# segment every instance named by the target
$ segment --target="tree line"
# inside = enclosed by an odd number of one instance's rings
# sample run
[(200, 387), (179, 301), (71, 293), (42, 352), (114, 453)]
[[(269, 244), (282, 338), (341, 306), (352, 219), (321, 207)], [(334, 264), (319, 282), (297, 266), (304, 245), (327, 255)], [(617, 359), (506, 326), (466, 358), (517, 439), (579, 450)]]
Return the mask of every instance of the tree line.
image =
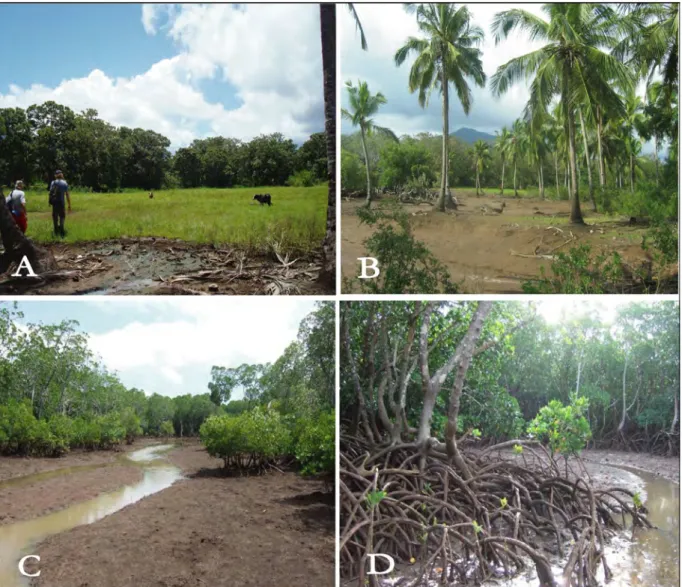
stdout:
[(55, 169), (61, 169), (72, 186), (99, 192), (115, 192), (125, 189), (145, 189), (208, 187), (219, 188), (286, 185), (309, 186), (327, 181), (327, 146), (324, 132), (314, 134), (299, 147), (280, 133), (259, 136), (250, 141), (221, 137), (199, 139), (172, 154), (168, 138), (156, 132), (139, 128), (116, 127), (99, 118), (96, 110), (90, 108), (78, 114), (64, 105), (50, 101), (26, 108), (0, 108), (0, 182), (9, 185), (21, 178), (27, 185), (46, 186), (53, 178)]
[[(301, 322), (297, 341), (291, 343), (274, 363), (243, 365), (232, 369), (214, 365), (209, 386), (211, 400), (224, 408), (224, 414), (209, 418), (200, 429), (201, 438), (210, 454), (222, 458), (226, 468), (262, 470), (284, 455), (294, 456), (305, 473), (332, 473), (334, 465), (335, 445), (335, 311), (333, 303), (323, 302)], [(244, 399), (231, 399), (235, 391), (241, 391)]]
[[(503, 42), (514, 31), (524, 32), (532, 39), (546, 42), (542, 48), (502, 64), (489, 81), (492, 93), (499, 98), (524, 79), (530, 80), (530, 97), (519, 120), (498, 132), (494, 147), (481, 141), (465, 149), (449, 136), (450, 87), (467, 115), (473, 106), (470, 83), (483, 88), (488, 80), (483, 70), (480, 48), (486, 33), (472, 22), (467, 5), (437, 4), (410, 4), (405, 9), (414, 14), (423, 37), (410, 37), (394, 56), (395, 66), (402, 66), (410, 54), (416, 57), (408, 76), (408, 90), (417, 94), (418, 104), (424, 108), (433, 89), (440, 93), (443, 106), (443, 129), (440, 153), (418, 148), (399, 153), (398, 146), (389, 146), (371, 160), (367, 142), (372, 135), (391, 142), (399, 142), (392, 130), (376, 125), (373, 118), (388, 99), (381, 93), (373, 94), (364, 81), (346, 83), (350, 108), (341, 112), (359, 130), (360, 149), (342, 152), (342, 170), (347, 162), (353, 169), (344, 172), (344, 187), (357, 186), (364, 167), (367, 202), (371, 201), (373, 184), (391, 187), (412, 183), (427, 188), (440, 181), (438, 209), (457, 206), (448, 190), (451, 185), (475, 186), (478, 194), (482, 185), (512, 186), (536, 184), (541, 198), (553, 191), (555, 197), (563, 196), (571, 201), (571, 222), (582, 223), (580, 190), (586, 187), (593, 209), (613, 207), (614, 190), (627, 190), (634, 195), (638, 181), (646, 188), (646, 205), (662, 208), (671, 217), (677, 210), (678, 110), (678, 3), (618, 5), (600, 4), (545, 4), (543, 19), (519, 8), (496, 13), (490, 30), (496, 44)], [(641, 156), (643, 141), (654, 141), (654, 155), (649, 161)], [(664, 141), (668, 144), (667, 160), (661, 169), (659, 154)], [(401, 155), (409, 166), (397, 174), (392, 171)], [(645, 97), (636, 95), (636, 87), (643, 81), (646, 87)], [(371, 171), (378, 155), (382, 159), (380, 173)], [(495, 171), (487, 175), (495, 155)], [(417, 137), (417, 145), (426, 142), (427, 137)]]
[[(233, 369), (214, 366), (207, 393), (171, 397), (127, 387), (93, 355), (88, 346), (88, 336), (80, 331), (76, 321), (63, 321), (53, 324), (18, 324), (24, 314), (11, 306), (0, 307), (0, 443), (0, 454), (61, 456), (73, 448), (111, 449), (124, 442), (132, 443), (138, 436), (167, 437), (198, 436), (204, 423), (213, 417), (226, 419), (213, 421), (224, 422), (239, 415), (249, 418), (269, 409), (267, 417), (281, 420), (287, 444), (277, 446), (285, 453), (293, 454), (307, 471), (314, 472), (334, 466), (334, 332), (335, 313), (333, 303), (321, 303), (302, 321), (298, 337), (272, 365), (243, 366)], [(229, 400), (234, 390), (244, 390), (245, 400)]]
[(524, 436), (541, 410), (555, 400), (566, 406), (583, 403), (590, 434), (590, 446), (655, 452), (662, 454), (679, 454), (679, 307), (676, 302), (634, 303), (620, 307), (613, 322), (602, 319), (597, 310), (577, 319), (568, 316), (558, 324), (548, 324), (535, 308), (524, 303), (494, 303), (482, 314), (476, 302), (355, 302), (344, 304), (342, 331), (342, 364), (341, 375), (342, 425), (349, 435), (368, 438), (373, 443), (435, 440), (445, 447), (454, 442), (450, 454), (456, 454), (456, 442), (471, 438), (475, 429), (484, 442), (499, 442)]

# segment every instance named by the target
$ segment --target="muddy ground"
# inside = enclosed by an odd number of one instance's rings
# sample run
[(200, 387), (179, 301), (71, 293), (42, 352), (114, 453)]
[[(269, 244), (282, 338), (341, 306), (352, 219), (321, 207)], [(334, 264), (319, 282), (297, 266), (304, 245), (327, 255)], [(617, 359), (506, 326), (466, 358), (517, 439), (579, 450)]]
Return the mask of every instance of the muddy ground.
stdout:
[(680, 472), (680, 462), (679, 457), (667, 457), (651, 455), (646, 453), (638, 453), (590, 449), (582, 452), (582, 459), (593, 464), (600, 464), (618, 466), (624, 466), (633, 469), (643, 471), (679, 484)]
[(167, 488), (94, 523), (50, 537), (34, 549), (41, 557), (39, 578), (32, 580), (34, 586), (49, 587), (260, 587), (275, 585), (293, 585), (305, 587), (334, 586), (334, 496), (324, 491), (324, 482), (305, 480), (291, 472), (274, 472), (263, 476), (225, 477), (220, 470), (223, 461), (209, 457), (197, 441), (167, 452), (165, 457), (182, 470), (186, 478)]
[(10, 269), (0, 283), (0, 295), (33, 294), (56, 295), (85, 294), (128, 294), (203, 295), (207, 294), (230, 295), (284, 294), (319, 295), (333, 295), (317, 282), (321, 266), (321, 253), (299, 256), (248, 253), (225, 247), (192, 244), (182, 241), (157, 238), (138, 238), (71, 244), (40, 245), (50, 250), (60, 270), (40, 278), (11, 278), (14, 268)]
[[(582, 208), (586, 226), (568, 225), (570, 208), (568, 201), (544, 201), (538, 198), (515, 198), (490, 194), (476, 197), (473, 192), (457, 190), (453, 192), (460, 204), (458, 211), (435, 212), (431, 205), (403, 205), (403, 209), (410, 215), (415, 238), (423, 243), (447, 268), (453, 281), (460, 282), (461, 293), (521, 293), (523, 281), (539, 277), (541, 266), (551, 275), (552, 257), (580, 244), (590, 244), (593, 254), (619, 252), (627, 267), (641, 271), (651, 260), (641, 245), (646, 226), (630, 225), (627, 218), (616, 219), (592, 212), (590, 204), (583, 203)], [(342, 277), (352, 279), (359, 274), (358, 257), (367, 256), (363, 242), (373, 233), (373, 228), (360, 223), (356, 211), (364, 201), (343, 199), (341, 208)], [(499, 215), (493, 208), (500, 209), (502, 202), (505, 206)]]

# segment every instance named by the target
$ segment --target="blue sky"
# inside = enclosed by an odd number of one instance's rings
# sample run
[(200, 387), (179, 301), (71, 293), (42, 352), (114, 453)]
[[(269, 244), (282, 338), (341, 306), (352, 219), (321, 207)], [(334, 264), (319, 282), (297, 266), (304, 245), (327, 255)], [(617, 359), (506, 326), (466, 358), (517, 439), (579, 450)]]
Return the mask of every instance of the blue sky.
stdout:
[[(265, 305), (263, 299), (218, 297), (202, 299), (187, 297), (183, 298), (128, 299), (122, 298), (76, 299), (59, 301), (29, 300), (18, 302), (18, 309), (24, 313), (24, 323), (57, 323), (63, 320), (78, 320), (80, 331), (88, 334), (90, 347), (109, 369), (117, 372), (125, 385), (142, 389), (149, 394), (154, 392), (169, 396), (206, 393), (212, 365), (236, 367), (243, 363), (259, 363), (274, 362), (289, 344), (296, 339), (300, 322), (314, 307), (314, 301), (294, 298), (270, 298)], [(232, 399), (240, 399), (241, 393), (237, 391)]]
[(279, 132), (299, 143), (324, 128), (318, 5), (237, 5), (47, 4), (0, 4), (0, 20), (3, 24), (2, 55), (0, 62), (0, 107), (26, 106), (52, 99), (77, 111), (94, 107), (104, 119), (116, 125), (137, 126), (161, 132), (171, 140), (173, 149), (189, 144), (194, 139), (218, 134), (248, 140), (260, 134)]

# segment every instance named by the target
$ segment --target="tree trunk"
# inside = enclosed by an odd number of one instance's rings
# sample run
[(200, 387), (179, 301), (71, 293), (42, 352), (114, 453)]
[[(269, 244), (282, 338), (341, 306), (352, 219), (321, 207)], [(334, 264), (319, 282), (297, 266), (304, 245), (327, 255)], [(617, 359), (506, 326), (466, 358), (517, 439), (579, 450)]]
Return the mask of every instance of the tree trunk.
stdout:
[(564, 68), (562, 83), (562, 99), (567, 122), (568, 132), (569, 161), (571, 180), (571, 212), (570, 219), (573, 224), (584, 224), (580, 207), (579, 192), (577, 180), (576, 146), (575, 133), (575, 118), (573, 110), (569, 107), (569, 101), (568, 82), (570, 75), (567, 64)]
[(320, 17), (322, 52), (323, 80), (327, 166), (328, 200), (326, 227), (326, 234), (322, 244), (323, 252), (323, 264), (318, 279), (327, 289), (334, 292), (336, 277), (336, 35), (335, 4), (320, 4)]
[(517, 183), (517, 164), (515, 160), (514, 163), (514, 174), (513, 178), (514, 190), (514, 196), (518, 198)]
[(634, 158), (633, 154), (630, 154), (630, 179), (631, 193), (634, 193)]
[(578, 109), (580, 120), (583, 139), (588, 177), (589, 194), (595, 213), (597, 210), (597, 206), (594, 194), (594, 190), (590, 162), (589, 150), (585, 124), (583, 114), (581, 109)]
[(627, 415), (626, 390), (626, 379), (628, 359), (627, 355), (625, 355), (625, 359), (622, 380), (622, 413), (621, 420), (618, 427), (618, 432), (622, 434), (622, 430), (624, 429), (626, 421)]
[(34, 272), (39, 275), (45, 272), (56, 270), (58, 267), (51, 253), (47, 250), (37, 246), (20, 231), (5, 203), (5, 196), (0, 186), (0, 230), (4, 251), (0, 257), (0, 274), (5, 273), (12, 264), (19, 264), (25, 255)]
[(597, 108), (597, 132), (598, 154), (599, 163), (600, 185), (601, 188), (604, 188), (606, 180), (605, 177), (605, 166), (603, 154), (602, 139), (602, 119), (601, 110), (599, 106)]
[(655, 166), (656, 184), (659, 185), (659, 147), (658, 136), (654, 134), (654, 145), (655, 151), (654, 156), (655, 162)]
[(371, 204), (371, 181), (369, 161), (368, 153), (366, 143), (365, 130), (363, 125), (360, 125), (361, 133), (361, 140), (365, 159), (366, 171), (367, 190), (366, 201), (366, 205), (368, 208)]
[(670, 433), (674, 433), (679, 420), (679, 398), (676, 392), (674, 395), (674, 415), (672, 423), (670, 429)]
[(456, 209), (456, 205), (449, 192), (449, 181), (448, 177), (449, 169), (449, 89), (446, 74), (443, 68), (441, 68), (442, 102), (443, 130), (442, 159), (442, 167), (441, 192), (436, 205), (439, 211), (443, 212), (447, 209)]
[(558, 155), (556, 150), (554, 154), (555, 168), (556, 193), (557, 200), (560, 199), (560, 187), (559, 180), (558, 159)]
[(505, 167), (505, 162), (503, 159), (502, 164), (502, 169), (501, 182), (500, 195), (504, 196), (504, 187)]

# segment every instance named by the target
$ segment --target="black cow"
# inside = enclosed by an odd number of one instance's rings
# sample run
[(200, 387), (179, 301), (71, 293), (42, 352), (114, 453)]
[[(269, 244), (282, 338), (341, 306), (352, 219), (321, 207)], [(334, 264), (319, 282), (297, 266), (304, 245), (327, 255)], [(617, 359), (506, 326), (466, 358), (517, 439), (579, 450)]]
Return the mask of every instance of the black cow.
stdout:
[(262, 205), (266, 204), (270, 207), (272, 205), (271, 200), (271, 195), (269, 194), (256, 194), (253, 199), (257, 201)]

